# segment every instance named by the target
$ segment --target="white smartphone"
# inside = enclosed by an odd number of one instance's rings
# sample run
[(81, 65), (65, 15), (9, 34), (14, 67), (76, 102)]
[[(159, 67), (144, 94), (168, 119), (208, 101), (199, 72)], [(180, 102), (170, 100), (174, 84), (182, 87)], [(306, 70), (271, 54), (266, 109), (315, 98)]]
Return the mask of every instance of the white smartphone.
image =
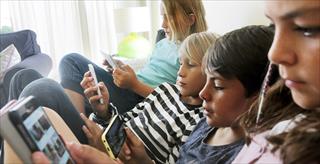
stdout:
[[(100, 97), (102, 95), (100, 89), (98, 86), (98, 82), (94, 68), (92, 64), (88, 64), (88, 67), (92, 77), (93, 77), (95, 85), (96, 87), (97, 85), (98, 89), (97, 92)], [(101, 105), (102, 103), (103, 105), (103, 100), (101, 97), (99, 101)]]
[(112, 57), (110, 54), (108, 54), (101, 50), (100, 53), (101, 51), (101, 53), (105, 58), (109, 64), (112, 68), (112, 69), (119, 68), (118, 64), (117, 63)]

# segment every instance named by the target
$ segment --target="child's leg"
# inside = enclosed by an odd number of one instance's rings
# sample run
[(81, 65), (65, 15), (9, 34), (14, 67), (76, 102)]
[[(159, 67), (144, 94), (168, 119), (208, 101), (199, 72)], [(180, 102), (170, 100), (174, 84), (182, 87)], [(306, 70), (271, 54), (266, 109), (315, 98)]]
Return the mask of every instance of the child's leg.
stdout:
[[(79, 143), (79, 142), (75, 136), (65, 123), (61, 117), (54, 111), (48, 108), (45, 108), (45, 111), (53, 125), (57, 131), (63, 138), (65, 142), (75, 142)], [(4, 163), (13, 163), (17, 164), (19, 163), (23, 163), (12, 149), (7, 143), (8, 142), (4, 142)], [(80, 128), (79, 130), (81, 130)]]

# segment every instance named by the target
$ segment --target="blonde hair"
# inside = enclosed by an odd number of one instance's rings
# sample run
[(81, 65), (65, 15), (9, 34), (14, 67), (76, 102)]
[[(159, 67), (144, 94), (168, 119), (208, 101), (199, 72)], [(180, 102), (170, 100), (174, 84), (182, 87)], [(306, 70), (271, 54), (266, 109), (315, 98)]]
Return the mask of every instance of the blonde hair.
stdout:
[(196, 63), (197, 64), (201, 65), (202, 61), (202, 59), (206, 53), (206, 52), (210, 46), (214, 44), (218, 37), (218, 35), (211, 32), (202, 32), (198, 33), (195, 33), (190, 35), (183, 41), (181, 46), (180, 49), (180, 54), (185, 54), (188, 59), (189, 60)]
[[(165, 12), (170, 26), (172, 30), (172, 32), (171, 39), (175, 41), (182, 41), (188, 36), (193, 33), (201, 32), (207, 30), (207, 24), (205, 18), (205, 10), (202, 3), (202, 0), (162, 0)], [(188, 24), (190, 21), (190, 17), (191, 13), (195, 18), (194, 24), (190, 27), (186, 29), (185, 27), (189, 26)]]

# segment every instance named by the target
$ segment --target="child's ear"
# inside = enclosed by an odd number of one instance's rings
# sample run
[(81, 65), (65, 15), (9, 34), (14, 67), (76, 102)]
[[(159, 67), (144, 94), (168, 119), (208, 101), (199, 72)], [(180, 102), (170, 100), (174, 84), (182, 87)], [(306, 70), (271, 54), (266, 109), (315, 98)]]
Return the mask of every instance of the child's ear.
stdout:
[(189, 25), (191, 26), (195, 23), (196, 19), (195, 15), (193, 14), (189, 14)]

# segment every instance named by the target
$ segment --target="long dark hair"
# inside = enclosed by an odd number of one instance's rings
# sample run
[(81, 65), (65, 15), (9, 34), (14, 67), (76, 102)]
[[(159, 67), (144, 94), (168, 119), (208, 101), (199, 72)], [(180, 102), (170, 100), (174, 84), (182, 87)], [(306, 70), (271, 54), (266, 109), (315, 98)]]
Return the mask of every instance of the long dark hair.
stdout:
[(303, 119), (297, 122), (295, 127), (287, 132), (282, 133), (278, 135), (269, 137), (268, 140), (274, 147), (272, 151), (280, 150), (280, 156), (284, 163), (287, 164), (313, 163), (320, 163), (320, 110), (311, 110), (304, 114)]
[[(240, 119), (240, 125), (245, 129), (247, 142), (250, 143), (252, 136), (271, 129), (278, 123), (285, 120), (289, 120), (294, 118), (299, 114), (303, 114), (302, 120), (296, 120), (294, 128), (282, 133), (273, 136), (269, 136), (267, 139), (273, 146), (272, 152), (279, 150), (282, 161), (287, 164), (312, 163), (320, 161), (320, 114), (319, 110), (310, 110), (302, 109), (301, 107), (294, 103), (290, 90), (284, 84), (284, 80), (278, 80), (275, 84), (270, 87), (266, 93), (265, 99), (262, 108), (262, 114), (260, 115), (260, 119), (258, 123), (256, 121), (259, 105), (259, 101), (255, 101), (251, 107)], [(278, 71), (278, 69), (274, 69), (274, 71)]]

